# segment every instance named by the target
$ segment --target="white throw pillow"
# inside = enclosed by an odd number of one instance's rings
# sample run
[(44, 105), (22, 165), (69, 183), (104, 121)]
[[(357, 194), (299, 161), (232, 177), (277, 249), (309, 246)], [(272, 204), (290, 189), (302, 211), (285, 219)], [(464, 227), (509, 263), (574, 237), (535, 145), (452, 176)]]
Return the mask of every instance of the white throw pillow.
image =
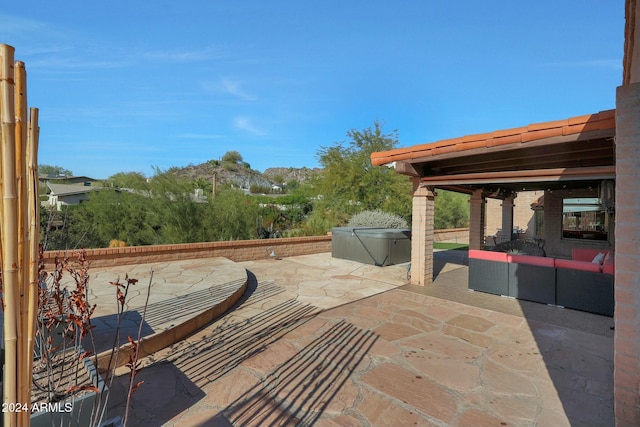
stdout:
[(600, 264), (603, 262), (605, 255), (605, 254), (601, 252), (596, 255), (592, 261), (592, 263), (599, 264)]

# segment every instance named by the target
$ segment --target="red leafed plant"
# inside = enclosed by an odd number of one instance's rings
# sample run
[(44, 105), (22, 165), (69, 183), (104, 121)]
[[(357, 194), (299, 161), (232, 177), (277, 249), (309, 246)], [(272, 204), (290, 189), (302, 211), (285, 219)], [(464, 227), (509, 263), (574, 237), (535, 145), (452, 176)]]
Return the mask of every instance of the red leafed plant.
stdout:
[[(104, 416), (109, 392), (102, 381), (102, 390), (91, 383), (91, 378), (85, 366), (88, 358), (97, 367), (96, 347), (92, 332), (95, 326), (90, 322), (96, 306), (89, 303), (89, 262), (83, 249), (77, 253), (77, 262), (71, 263), (68, 257), (55, 257), (53, 272), (47, 273), (44, 268), (42, 249), (40, 255), (40, 278), (38, 311), (35, 342), (35, 353), (33, 379), (33, 401), (51, 403), (60, 402), (72, 396), (90, 392), (102, 392), (91, 411), (91, 425), (100, 425)], [(139, 282), (127, 275), (123, 283), (118, 279), (110, 284), (115, 286), (118, 310), (116, 331), (110, 357), (118, 358), (121, 319), (124, 315), (129, 287)], [(135, 350), (131, 356), (127, 365), (131, 370), (131, 385), (128, 397), (128, 404), (131, 396), (143, 382), (133, 384), (134, 378), (141, 369), (138, 360), (138, 343), (144, 318), (143, 313), (137, 340), (129, 337), (129, 341)], [(65, 272), (71, 277), (71, 290), (63, 285)], [(107, 372), (107, 381), (112, 381), (115, 372)], [(147, 292), (147, 304), (149, 296)]]
[[(135, 382), (135, 378), (142, 368), (139, 359), (139, 344), (142, 333), (142, 327), (146, 314), (150, 292), (150, 288), (153, 278), (153, 272), (152, 270), (147, 290), (147, 294), (141, 321), (138, 326), (137, 341), (130, 336), (127, 337), (132, 349), (129, 355), (129, 359), (125, 366), (129, 369), (130, 373), (129, 387), (127, 395), (127, 400), (124, 418), (123, 425), (126, 426), (128, 419), (131, 400), (132, 396), (143, 383), (144, 381)], [(118, 311), (115, 342), (119, 342), (120, 338), (120, 322), (123, 316), (125, 308), (125, 303), (130, 286), (137, 284), (137, 279), (130, 278), (126, 274), (124, 283), (118, 280), (109, 283), (116, 287), (116, 296), (118, 303)], [(110, 366), (115, 353), (112, 353), (108, 366)]]
[(133, 339), (129, 335), (128, 340), (132, 346), (133, 350), (129, 356), (129, 360), (125, 366), (130, 370), (131, 375), (130, 390), (132, 395), (144, 382), (144, 381), (135, 382), (135, 378), (142, 368), (139, 360), (138, 359), (138, 343)]
[[(71, 266), (68, 257), (55, 257), (54, 270), (50, 273), (45, 272), (41, 262), (38, 310), (36, 332), (36, 358), (34, 362), (33, 382), (37, 398), (49, 402), (56, 402), (87, 388), (83, 386), (85, 372), (83, 360), (92, 353), (82, 349), (82, 340), (90, 334), (93, 327), (90, 320), (95, 308), (89, 305), (87, 296), (89, 279), (87, 255), (83, 251), (78, 254), (78, 267)], [(69, 272), (75, 286), (70, 290), (63, 286), (64, 273)]]

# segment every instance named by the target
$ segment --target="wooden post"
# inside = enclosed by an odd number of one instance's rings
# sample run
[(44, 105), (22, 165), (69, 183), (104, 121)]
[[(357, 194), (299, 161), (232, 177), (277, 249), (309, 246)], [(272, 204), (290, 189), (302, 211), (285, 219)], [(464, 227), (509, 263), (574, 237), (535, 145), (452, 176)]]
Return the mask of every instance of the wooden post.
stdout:
[(212, 176), (212, 198), (214, 198), (216, 197), (217, 185), (217, 171), (214, 170)]

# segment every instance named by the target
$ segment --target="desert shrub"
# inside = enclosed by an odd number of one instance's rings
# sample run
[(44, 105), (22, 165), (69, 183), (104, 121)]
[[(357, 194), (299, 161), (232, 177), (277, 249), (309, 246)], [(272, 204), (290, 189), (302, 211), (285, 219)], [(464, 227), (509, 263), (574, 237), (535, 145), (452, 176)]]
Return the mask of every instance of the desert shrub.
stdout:
[(260, 185), (256, 184), (252, 184), (250, 187), (250, 193), (255, 194), (268, 194), (272, 193), (272, 188), (268, 186)]
[(443, 229), (469, 227), (469, 212), (470, 206), (468, 201), (469, 195), (439, 189), (435, 198), (434, 213), (434, 229)]
[(112, 239), (109, 243), (109, 248), (126, 247), (127, 245), (125, 241), (120, 240), (116, 239)]
[(409, 228), (406, 220), (398, 215), (378, 210), (365, 210), (351, 217), (348, 223), (348, 227), (374, 227), (398, 229), (404, 229)]

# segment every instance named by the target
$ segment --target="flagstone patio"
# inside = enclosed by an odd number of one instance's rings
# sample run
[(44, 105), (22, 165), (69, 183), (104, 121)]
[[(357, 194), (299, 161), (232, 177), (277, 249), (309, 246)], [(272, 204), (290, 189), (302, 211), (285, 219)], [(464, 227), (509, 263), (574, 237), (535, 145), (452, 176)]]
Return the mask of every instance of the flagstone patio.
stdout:
[[(138, 378), (146, 381), (134, 396), (129, 424), (149, 426), (309, 425), (326, 426), (382, 426), (387, 425), (444, 426), (613, 426), (613, 335), (611, 318), (490, 295), (466, 290), (467, 271), (464, 252), (448, 251), (435, 254), (437, 276), (433, 285), (424, 288), (407, 285), (407, 266), (376, 267), (331, 258), (330, 253), (241, 263), (248, 272), (249, 284), (246, 296), (230, 312), (192, 336), (148, 358)], [(125, 375), (112, 386), (109, 416), (124, 415)]]

